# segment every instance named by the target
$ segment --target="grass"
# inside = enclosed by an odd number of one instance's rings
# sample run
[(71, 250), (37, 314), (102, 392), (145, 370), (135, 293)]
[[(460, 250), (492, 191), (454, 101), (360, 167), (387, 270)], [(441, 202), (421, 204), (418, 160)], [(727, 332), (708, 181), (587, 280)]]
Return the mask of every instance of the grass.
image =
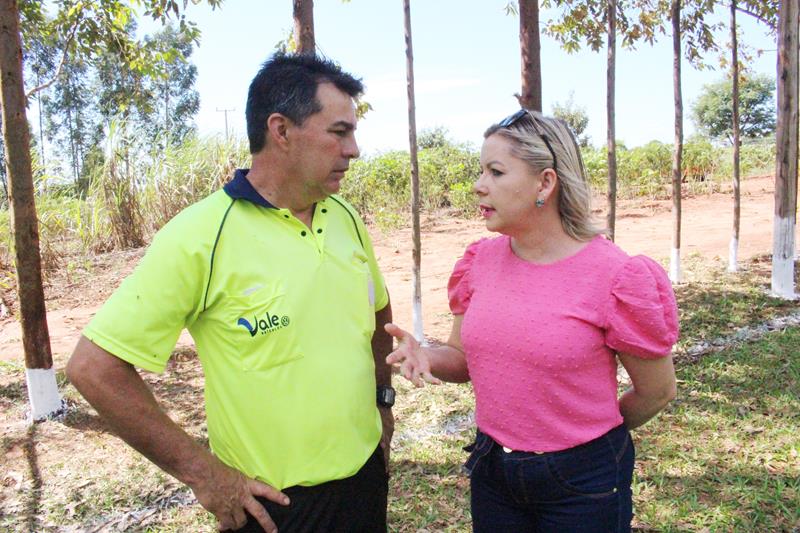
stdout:
[(726, 272), (727, 264), (724, 260), (706, 260), (697, 255), (691, 255), (682, 261), (685, 283), (678, 285), (675, 289), (680, 315), (681, 336), (677, 346), (678, 353), (702, 341), (710, 341), (716, 338), (732, 334), (742, 327), (753, 326), (800, 309), (797, 303), (773, 297), (769, 294), (771, 279), (770, 256), (761, 256), (741, 265), (739, 273), (731, 274)]
[[(638, 531), (758, 532), (796, 532), (800, 526), (800, 367), (800, 328), (790, 328), (698, 358), (676, 357), (679, 396), (659, 417), (633, 433), (637, 449), (634, 525)], [(107, 531), (215, 532), (214, 520), (192, 501), (189, 491), (109, 434), (104, 424), (68, 383), (61, 388), (72, 408), (63, 422), (46, 422), (29, 428), (23, 420), (27, 400), (22, 365), (5, 363), (0, 366), (0, 531), (73, 531), (104, 527)], [(474, 403), (470, 385), (446, 385), (418, 390), (397, 379), (398, 396), (389, 507), (390, 530), (400, 532), (470, 530), (469, 481), (460, 471), (467, 454), (462, 449), (475, 435), (471, 416)], [(764, 292), (769, 282), (768, 264), (756, 259), (735, 276), (723, 275), (724, 264), (687, 257), (684, 266), (688, 282), (678, 287), (684, 347), (703, 339), (733, 334), (738, 328), (798, 310), (798, 304), (773, 299)], [(200, 365), (190, 351), (180, 351), (163, 375), (144, 375), (165, 409), (198, 440), (206, 441)]]
[(637, 432), (638, 454), (636, 486), (638, 520), (644, 528), (663, 531), (794, 531), (800, 527), (800, 427), (800, 360), (797, 348), (800, 344), (800, 328), (770, 334), (760, 340), (705, 357), (694, 363), (684, 365), (678, 360), (679, 397), (658, 419)]

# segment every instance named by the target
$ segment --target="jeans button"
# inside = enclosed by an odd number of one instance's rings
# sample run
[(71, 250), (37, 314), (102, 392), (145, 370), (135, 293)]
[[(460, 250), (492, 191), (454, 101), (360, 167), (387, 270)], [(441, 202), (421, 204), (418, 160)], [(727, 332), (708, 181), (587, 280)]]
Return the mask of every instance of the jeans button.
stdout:
[(513, 450), (505, 446), (502, 447), (502, 448), (505, 453), (511, 453)]

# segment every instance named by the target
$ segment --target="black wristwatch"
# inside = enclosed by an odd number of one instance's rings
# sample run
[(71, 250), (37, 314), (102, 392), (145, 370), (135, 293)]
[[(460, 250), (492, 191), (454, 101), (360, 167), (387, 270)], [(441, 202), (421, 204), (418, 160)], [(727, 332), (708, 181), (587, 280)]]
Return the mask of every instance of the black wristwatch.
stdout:
[(386, 386), (379, 385), (377, 388), (377, 405), (381, 407), (392, 407), (395, 402), (395, 389), (390, 386)]

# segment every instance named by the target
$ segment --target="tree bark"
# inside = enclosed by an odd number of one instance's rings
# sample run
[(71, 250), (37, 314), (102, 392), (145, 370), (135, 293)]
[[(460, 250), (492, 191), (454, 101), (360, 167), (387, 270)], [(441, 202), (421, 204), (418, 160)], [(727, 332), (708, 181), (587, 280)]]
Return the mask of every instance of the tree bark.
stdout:
[(19, 16), (16, 0), (0, 0), (0, 102), (2, 114), (11, 214), (15, 244), (15, 257), (22, 337), (26, 366), (26, 382), (30, 406), (30, 421), (42, 420), (61, 411), (64, 405), (59, 394), (51, 355), (42, 282), (38, 227), (35, 205), (30, 144), (30, 134), (26, 114), (26, 98), (24, 90), (21, 43), (19, 29)]
[(410, 10), (410, 0), (403, 0), (406, 53), (409, 132), (409, 140), (411, 164), (412, 207), (413, 261), (413, 283), (412, 316), (414, 335), (419, 342), (424, 342), (424, 338), (421, 299), (421, 244), (420, 209), (419, 176), (415, 111), (415, 98), (412, 37)]
[(315, 41), (313, 11), (313, 0), (293, 0), (294, 36), (298, 53), (315, 53)]
[(795, 228), (796, 220), (798, 163), (798, 0), (785, 0), (780, 2), (778, 36), (777, 79), (777, 105), (775, 203), (771, 289), (775, 295), (785, 298), (795, 298), (794, 285)]
[(733, 222), (732, 235), (729, 248), (729, 258), (728, 271), (733, 272), (738, 271), (738, 248), (740, 229), (741, 196), (740, 191), (740, 144), (739, 87), (738, 44), (736, 22), (736, 0), (732, 0), (730, 8), (731, 16), (731, 44), (732, 66), (732, 117), (733, 151)]
[(616, 43), (616, 0), (608, 0), (608, 35), (607, 58), (607, 158), (608, 178), (607, 201), (608, 212), (607, 217), (607, 228), (609, 237), (613, 242), (615, 239), (616, 200), (617, 190), (617, 168), (615, 134), (615, 65)]
[(6, 160), (15, 244), (15, 254), (23, 345), (25, 354), (26, 367), (32, 369), (48, 369), (52, 367), (52, 363), (42, 281), (38, 225), (36, 213), (30, 147), (30, 136), (26, 113), (26, 101), (23, 82), (22, 55), (17, 4), (15, 0), (0, 0), (0, 86), (2, 93), (3, 136), (6, 150)]
[(519, 0), (520, 31), (521, 67), (521, 93), (519, 100), (521, 107), (542, 112), (542, 89), (539, 20), (539, 9), (538, 0)]
[(681, 197), (683, 130), (683, 111), (681, 81), (681, 36), (680, 21), (681, 15), (680, 0), (673, 0), (671, 7), (671, 16), (673, 39), (673, 76), (674, 98), (674, 147), (672, 165), (672, 201), (673, 229), (672, 248), (670, 258), (670, 279), (675, 283), (679, 282), (681, 277), (680, 260), (681, 234)]

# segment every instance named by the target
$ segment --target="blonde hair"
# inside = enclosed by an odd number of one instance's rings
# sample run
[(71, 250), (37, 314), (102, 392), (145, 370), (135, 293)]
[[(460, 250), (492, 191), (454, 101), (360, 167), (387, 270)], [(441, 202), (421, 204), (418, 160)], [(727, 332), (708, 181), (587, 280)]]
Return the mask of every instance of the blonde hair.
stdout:
[[(494, 123), (484, 134), (484, 139), (494, 134), (499, 135), (511, 141), (511, 154), (528, 163), (537, 174), (548, 168), (552, 168), (557, 174), (559, 186), (558, 197), (558, 210), (563, 229), (570, 236), (581, 241), (587, 241), (600, 234), (605, 234), (607, 230), (595, 225), (591, 210), (591, 192), (585, 169), (576, 139), (567, 125), (559, 119), (547, 117), (536, 111), (527, 110), (527, 114), (506, 128)], [(556, 162), (542, 136), (546, 136), (555, 155)]]

